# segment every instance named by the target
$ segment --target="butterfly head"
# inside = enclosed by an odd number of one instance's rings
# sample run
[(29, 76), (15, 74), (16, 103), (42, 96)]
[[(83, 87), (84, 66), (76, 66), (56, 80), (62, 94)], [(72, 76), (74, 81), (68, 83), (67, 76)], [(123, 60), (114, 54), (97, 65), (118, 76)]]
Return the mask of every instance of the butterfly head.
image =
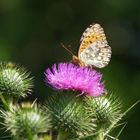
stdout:
[(78, 65), (81, 66), (85, 66), (85, 62), (84, 64), (77, 56), (73, 55), (72, 61), (73, 63)]

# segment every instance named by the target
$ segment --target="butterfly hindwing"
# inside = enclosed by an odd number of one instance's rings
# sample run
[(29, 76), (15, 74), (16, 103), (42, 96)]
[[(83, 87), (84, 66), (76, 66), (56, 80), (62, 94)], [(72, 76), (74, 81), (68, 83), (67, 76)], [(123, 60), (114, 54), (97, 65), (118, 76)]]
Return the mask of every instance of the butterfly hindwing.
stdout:
[(109, 63), (111, 55), (111, 48), (108, 44), (107, 40), (102, 27), (98, 24), (92, 24), (85, 30), (80, 40), (80, 46), (78, 54), (78, 59), (83, 63), (88, 66), (88, 65), (100, 68), (104, 67)]

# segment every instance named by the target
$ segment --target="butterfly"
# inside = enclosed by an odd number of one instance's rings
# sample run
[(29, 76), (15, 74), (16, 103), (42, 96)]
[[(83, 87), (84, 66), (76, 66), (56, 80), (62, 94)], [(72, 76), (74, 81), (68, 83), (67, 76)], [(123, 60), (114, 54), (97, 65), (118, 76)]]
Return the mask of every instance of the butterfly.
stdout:
[(108, 44), (103, 28), (99, 24), (95, 23), (97, 24), (92, 24), (84, 31), (80, 40), (80, 45), (78, 53), (78, 56), (73, 55), (73, 62), (82, 66), (88, 66), (98, 68), (102, 68), (106, 66), (107, 66), (110, 61), (111, 55), (111, 48)]

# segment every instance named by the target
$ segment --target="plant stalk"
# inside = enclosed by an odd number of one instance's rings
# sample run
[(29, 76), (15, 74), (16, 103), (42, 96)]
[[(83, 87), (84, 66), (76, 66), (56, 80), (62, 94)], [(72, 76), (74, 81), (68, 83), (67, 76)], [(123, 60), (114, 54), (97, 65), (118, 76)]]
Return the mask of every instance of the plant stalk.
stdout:
[(66, 140), (66, 139), (68, 135), (66, 132), (60, 130), (58, 133), (57, 138), (57, 140)]
[(96, 140), (104, 140), (104, 135), (102, 130), (100, 129), (96, 138)]

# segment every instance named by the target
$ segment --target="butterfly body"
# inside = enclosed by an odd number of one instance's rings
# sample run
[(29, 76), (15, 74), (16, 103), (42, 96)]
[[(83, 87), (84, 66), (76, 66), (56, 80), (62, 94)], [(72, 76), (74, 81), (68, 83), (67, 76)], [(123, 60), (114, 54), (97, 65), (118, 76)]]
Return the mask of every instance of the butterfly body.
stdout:
[(83, 66), (90, 66), (94, 67), (101, 68), (105, 67), (109, 63), (111, 55), (111, 48), (108, 44), (107, 40), (102, 27), (98, 24), (92, 24), (85, 30), (80, 40), (80, 45), (78, 53), (78, 58), (77, 56), (73, 56), (73, 62)]

